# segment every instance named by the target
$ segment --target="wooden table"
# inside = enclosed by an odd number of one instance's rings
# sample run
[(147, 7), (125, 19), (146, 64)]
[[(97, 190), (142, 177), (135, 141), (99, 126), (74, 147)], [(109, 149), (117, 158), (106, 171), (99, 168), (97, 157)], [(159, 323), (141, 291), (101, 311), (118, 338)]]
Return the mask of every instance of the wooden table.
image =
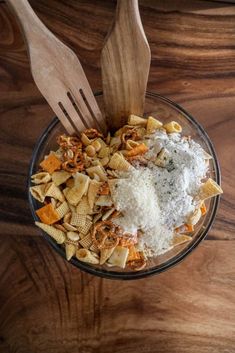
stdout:
[[(125, 282), (100, 279), (79, 271), (66, 262), (50, 248), (33, 224), (26, 195), (26, 180), (30, 157), (36, 140), (53, 117), (53, 113), (37, 89), (31, 77), (25, 46), (17, 24), (4, 2), (0, 1), (0, 115), (1, 162), (0, 185), (1, 190), (0, 303), (0, 353), (72, 352), (87, 353), (136, 352), (163, 353), (228, 353), (235, 352), (235, 246), (234, 225), (235, 193), (234, 189), (235, 103), (235, 5), (208, 1), (148, 0), (141, 2), (140, 12), (152, 52), (151, 69), (148, 88), (172, 99), (179, 103), (203, 125), (214, 143), (220, 160), (224, 193), (215, 223), (206, 240), (182, 263), (163, 274), (142, 280)], [(75, 0), (32, 0), (31, 4), (43, 21), (59, 37), (74, 49), (82, 63), (94, 90), (101, 89), (100, 62), (100, 52), (106, 35), (114, 16), (115, 2), (108, 0), (79, 1)]]

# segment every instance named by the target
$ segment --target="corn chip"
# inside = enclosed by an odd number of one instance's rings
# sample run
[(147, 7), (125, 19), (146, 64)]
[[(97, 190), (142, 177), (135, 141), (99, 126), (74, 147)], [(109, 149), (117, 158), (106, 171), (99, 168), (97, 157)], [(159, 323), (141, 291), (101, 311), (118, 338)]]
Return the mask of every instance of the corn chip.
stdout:
[(59, 244), (61, 244), (65, 242), (66, 236), (65, 238), (65, 233), (62, 231), (57, 229), (52, 226), (43, 223), (37, 222), (35, 222), (36, 225), (49, 235)]

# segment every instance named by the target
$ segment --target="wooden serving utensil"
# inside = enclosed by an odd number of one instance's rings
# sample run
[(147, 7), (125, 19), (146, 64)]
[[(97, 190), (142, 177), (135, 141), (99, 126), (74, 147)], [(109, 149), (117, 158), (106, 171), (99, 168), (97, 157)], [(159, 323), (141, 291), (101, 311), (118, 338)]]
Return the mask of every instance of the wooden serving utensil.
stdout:
[(118, 0), (116, 14), (115, 22), (108, 36), (105, 44), (102, 50), (101, 59), (102, 78), (104, 99), (107, 122), (111, 129), (115, 129), (121, 127), (126, 121), (129, 114), (143, 115), (143, 111), (145, 95), (151, 59), (150, 49), (144, 32), (140, 17), (138, 6), (138, 0)]
[(104, 132), (106, 131), (106, 124), (81, 65), (75, 53), (54, 36), (46, 27), (37, 16), (29, 4), (27, 0), (7, 0), (7, 2), (13, 10), (19, 21), (25, 37), (30, 60), (32, 74), (36, 84), (43, 95), (69, 134), (77, 133), (78, 134), (86, 128), (96, 128)]

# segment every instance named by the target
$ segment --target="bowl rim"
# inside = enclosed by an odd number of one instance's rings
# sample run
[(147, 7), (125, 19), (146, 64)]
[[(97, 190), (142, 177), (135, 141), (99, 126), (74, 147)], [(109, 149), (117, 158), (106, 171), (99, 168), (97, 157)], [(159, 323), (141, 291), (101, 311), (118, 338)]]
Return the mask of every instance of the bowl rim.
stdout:
[[(128, 280), (141, 279), (153, 275), (159, 274), (173, 267), (179, 263), (197, 247), (207, 235), (213, 224), (219, 205), (220, 197), (219, 195), (215, 197), (211, 214), (210, 219), (207, 225), (200, 236), (181, 252), (169, 259), (163, 264), (155, 266), (149, 269), (136, 272), (118, 272), (110, 270), (98, 269), (90, 265), (73, 258), (68, 262), (81, 270), (90, 274), (104, 278), (120, 280)], [(221, 184), (221, 174), (218, 159), (213, 144), (204, 128), (185, 110), (181, 106), (167, 98), (154, 92), (146, 91), (146, 96), (150, 97), (157, 98), (168, 104), (169, 104), (182, 113), (186, 119), (193, 123), (200, 131), (204, 136), (211, 150), (215, 169), (215, 178), (217, 183)], [(36, 201), (32, 196), (29, 190), (31, 183), (31, 175), (36, 172), (34, 169), (38, 154), (41, 148), (46, 140), (48, 135), (55, 127), (59, 123), (59, 119), (55, 117), (42, 133), (36, 142), (35, 147), (34, 147), (27, 177), (27, 191), (30, 208), (34, 221), (38, 221), (38, 218), (35, 212)], [(41, 232), (51, 246), (66, 260), (65, 252), (60, 245), (57, 244), (49, 235), (42, 231)], [(99, 91), (93, 94), (96, 96), (102, 96), (102, 91)]]

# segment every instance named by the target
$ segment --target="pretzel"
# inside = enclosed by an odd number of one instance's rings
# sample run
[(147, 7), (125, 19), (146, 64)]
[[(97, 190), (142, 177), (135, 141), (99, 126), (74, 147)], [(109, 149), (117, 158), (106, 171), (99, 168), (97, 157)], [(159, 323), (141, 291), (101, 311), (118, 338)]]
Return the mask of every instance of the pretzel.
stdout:
[(138, 134), (135, 128), (131, 129), (130, 127), (129, 129), (123, 132), (121, 136), (121, 139), (124, 144), (126, 143), (126, 141), (130, 139), (136, 141), (134, 140), (138, 140)]
[(79, 171), (80, 171), (84, 169), (84, 159), (83, 155), (81, 151), (77, 151), (74, 156), (74, 160), (73, 158), (74, 163), (77, 167)]
[(73, 173), (77, 172), (77, 167), (74, 162), (73, 160), (69, 160), (65, 161), (62, 165), (62, 169), (66, 170), (68, 172)]
[(95, 245), (100, 249), (109, 249), (117, 246), (119, 242), (120, 228), (114, 224), (110, 221), (101, 221), (94, 226), (92, 234), (92, 239)]
[(101, 137), (103, 136), (99, 131), (98, 133), (97, 129), (89, 128), (91, 129), (87, 129), (83, 132), (89, 139), (93, 139), (97, 137)]

